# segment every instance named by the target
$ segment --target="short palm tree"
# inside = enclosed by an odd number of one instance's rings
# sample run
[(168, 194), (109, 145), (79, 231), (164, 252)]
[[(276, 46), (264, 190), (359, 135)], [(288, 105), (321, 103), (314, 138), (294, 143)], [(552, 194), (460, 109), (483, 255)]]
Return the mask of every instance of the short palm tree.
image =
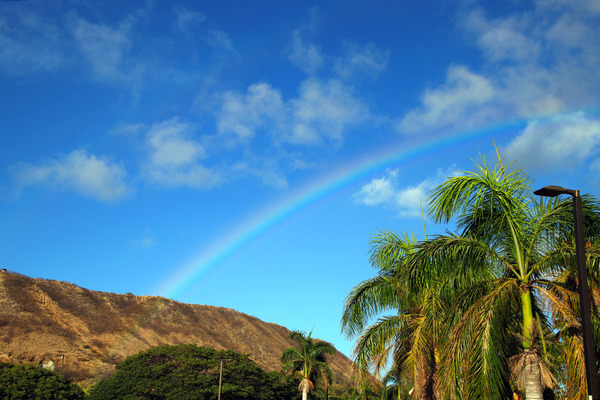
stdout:
[(302, 393), (302, 400), (307, 400), (309, 391), (314, 388), (317, 381), (323, 379), (327, 382), (332, 382), (333, 372), (326, 362), (325, 355), (330, 354), (332, 355), (336, 353), (335, 347), (330, 343), (311, 338), (312, 332), (307, 335), (299, 331), (291, 331), (288, 337), (297, 342), (298, 347), (291, 347), (286, 349), (283, 353), (281, 358), (283, 373), (295, 373), (301, 380), (299, 389)]

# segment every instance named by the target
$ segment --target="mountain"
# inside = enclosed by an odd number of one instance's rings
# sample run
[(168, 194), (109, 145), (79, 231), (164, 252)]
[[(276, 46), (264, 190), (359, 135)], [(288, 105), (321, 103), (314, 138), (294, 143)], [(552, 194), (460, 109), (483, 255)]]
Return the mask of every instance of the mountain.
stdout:
[[(194, 344), (249, 354), (251, 359), (268, 371), (281, 370), (280, 357), (284, 349), (295, 344), (288, 338), (289, 330), (282, 326), (262, 321), (254, 317), (227, 308), (203, 305), (186, 304), (158, 296), (140, 296), (93, 291), (65, 282), (32, 278), (2, 269), (0, 273), (0, 361), (24, 364), (40, 364), (84, 386), (102, 377), (110, 376), (114, 371), (114, 366), (128, 356), (158, 345)], [(340, 352), (327, 359), (339, 384), (350, 384), (351, 361)]]

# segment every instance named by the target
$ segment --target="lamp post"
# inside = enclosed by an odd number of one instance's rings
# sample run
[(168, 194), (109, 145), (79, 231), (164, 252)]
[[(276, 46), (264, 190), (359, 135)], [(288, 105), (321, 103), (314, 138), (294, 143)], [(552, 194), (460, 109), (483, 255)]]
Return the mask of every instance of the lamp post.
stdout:
[(577, 258), (578, 280), (583, 336), (585, 361), (589, 399), (594, 400), (600, 400), (600, 388), (598, 382), (598, 377), (596, 363), (596, 358), (592, 334), (591, 311), (591, 305), (589, 289), (587, 279), (587, 273), (584, 238), (582, 202), (579, 190), (566, 189), (559, 186), (547, 186), (534, 192), (538, 196), (553, 197), (563, 194), (570, 194), (573, 198), (573, 210), (575, 222), (576, 258)]

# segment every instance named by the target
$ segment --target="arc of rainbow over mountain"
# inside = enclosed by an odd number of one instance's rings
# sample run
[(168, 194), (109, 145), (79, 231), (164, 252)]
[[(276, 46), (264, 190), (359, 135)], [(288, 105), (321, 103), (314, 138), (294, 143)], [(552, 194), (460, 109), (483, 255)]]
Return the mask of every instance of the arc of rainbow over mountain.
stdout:
[(170, 298), (176, 298), (187, 291), (195, 283), (249, 243), (299, 211), (350, 184), (391, 166), (412, 160), (426, 154), (455, 146), (480, 137), (493, 135), (502, 136), (507, 125), (514, 125), (507, 123), (506, 124), (444, 137), (438, 137), (434, 140), (417, 142), (406, 145), (405, 143), (369, 154), (344, 165), (303, 186), (278, 202), (271, 204), (237, 225), (226, 234), (186, 262), (158, 291), (158, 295)]

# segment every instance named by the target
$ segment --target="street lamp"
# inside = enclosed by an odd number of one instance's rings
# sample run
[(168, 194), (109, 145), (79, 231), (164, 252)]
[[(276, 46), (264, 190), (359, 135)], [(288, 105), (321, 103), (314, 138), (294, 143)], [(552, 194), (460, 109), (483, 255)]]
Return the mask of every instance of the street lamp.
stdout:
[(589, 290), (587, 279), (587, 273), (584, 238), (582, 202), (579, 190), (566, 189), (559, 186), (547, 186), (534, 192), (537, 196), (554, 197), (563, 194), (570, 194), (573, 198), (573, 210), (575, 222), (575, 229), (576, 251), (579, 286), (578, 284), (579, 291), (584, 347), (584, 351), (587, 379), (589, 399), (594, 400), (600, 400), (600, 388), (598, 384), (598, 380), (595, 351), (593, 343), (591, 316), (591, 306)]

